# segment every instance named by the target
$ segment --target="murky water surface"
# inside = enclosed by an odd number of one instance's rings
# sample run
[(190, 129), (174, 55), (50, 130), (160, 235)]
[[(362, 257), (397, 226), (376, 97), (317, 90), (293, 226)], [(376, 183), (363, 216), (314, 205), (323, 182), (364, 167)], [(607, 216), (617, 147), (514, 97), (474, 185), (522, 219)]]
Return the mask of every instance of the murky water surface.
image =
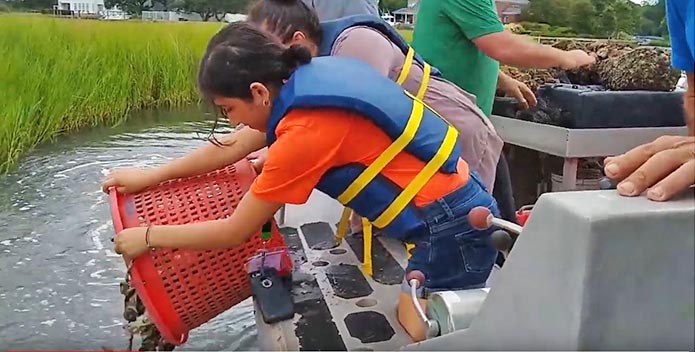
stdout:
[[(126, 349), (128, 339), (123, 329), (122, 300), (118, 286), (126, 271), (121, 257), (114, 253), (110, 240), (114, 233), (107, 196), (100, 191), (100, 184), (107, 170), (114, 167), (155, 165), (180, 156), (204, 143), (212, 124), (209, 118), (195, 108), (189, 111), (144, 113), (133, 117), (122, 126), (114, 128), (99, 128), (59, 139), (53, 143), (42, 146), (25, 157), (15, 171), (0, 178), (0, 349)], [(252, 307), (247, 300), (191, 333), (188, 342), (176, 350), (254, 350), (257, 345)]]

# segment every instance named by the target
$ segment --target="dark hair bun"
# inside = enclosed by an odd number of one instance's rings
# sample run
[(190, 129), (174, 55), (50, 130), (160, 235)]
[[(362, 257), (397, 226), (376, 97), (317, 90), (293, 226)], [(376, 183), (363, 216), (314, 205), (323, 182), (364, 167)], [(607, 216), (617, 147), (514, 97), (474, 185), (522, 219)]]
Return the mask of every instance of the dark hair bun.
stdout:
[(293, 44), (282, 53), (282, 59), (284, 63), (293, 68), (306, 64), (311, 63), (312, 56), (309, 50), (303, 46), (298, 44)]

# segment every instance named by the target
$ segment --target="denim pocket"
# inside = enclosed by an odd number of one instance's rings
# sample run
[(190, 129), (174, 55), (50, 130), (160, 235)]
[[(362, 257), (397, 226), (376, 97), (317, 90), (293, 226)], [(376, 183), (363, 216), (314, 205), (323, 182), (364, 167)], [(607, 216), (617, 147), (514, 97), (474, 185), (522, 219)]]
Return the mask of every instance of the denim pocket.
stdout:
[(476, 231), (475, 232), (457, 236), (456, 239), (466, 272), (471, 273), (476, 273), (480, 274), (487, 273), (491, 270), (495, 262), (497, 255), (497, 251), (490, 240), (489, 233)]
[(431, 238), (437, 238), (444, 237), (453, 236), (463, 231), (467, 231), (470, 227), (467, 217), (461, 217), (453, 218), (449, 216), (444, 216), (439, 219), (433, 219), (436, 221), (430, 221), (427, 223)]

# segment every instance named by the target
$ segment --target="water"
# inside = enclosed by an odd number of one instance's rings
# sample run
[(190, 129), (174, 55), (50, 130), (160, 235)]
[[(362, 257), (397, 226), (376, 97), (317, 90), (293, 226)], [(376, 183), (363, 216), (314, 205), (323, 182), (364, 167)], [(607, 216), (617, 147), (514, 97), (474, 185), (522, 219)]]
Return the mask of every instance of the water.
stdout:
[[(106, 171), (114, 167), (155, 165), (180, 156), (202, 144), (212, 125), (210, 118), (196, 109), (176, 112), (151, 112), (132, 117), (127, 123), (116, 128), (99, 128), (59, 139), (54, 143), (42, 146), (22, 160), (18, 168), (6, 176), (0, 176), (0, 349), (126, 349), (127, 337), (123, 329), (122, 300), (118, 285), (126, 273), (122, 258), (113, 252), (113, 229), (106, 195), (99, 188)], [(192, 332), (187, 343), (176, 350), (242, 350), (257, 349), (255, 324), (251, 303), (247, 300)]]

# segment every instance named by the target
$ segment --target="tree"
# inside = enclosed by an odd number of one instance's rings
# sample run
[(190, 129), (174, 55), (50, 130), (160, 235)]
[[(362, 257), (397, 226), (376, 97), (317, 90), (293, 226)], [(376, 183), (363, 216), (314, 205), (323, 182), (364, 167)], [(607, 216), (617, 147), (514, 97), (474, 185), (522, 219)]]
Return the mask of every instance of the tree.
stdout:
[(144, 11), (149, 10), (152, 6), (150, 0), (105, 0), (105, 5), (107, 8), (111, 8), (114, 6), (118, 6), (118, 8), (132, 15), (140, 15)]
[(637, 7), (638, 5), (632, 3), (627, 0), (617, 0), (613, 6), (615, 13), (620, 15), (616, 17), (615, 32), (622, 32), (630, 34), (634, 34), (637, 30), (640, 17), (640, 12)]
[(640, 21), (639, 28), (637, 32), (640, 35), (645, 35), (649, 36), (654, 35), (660, 35), (658, 25), (651, 20), (647, 18), (641, 16)]
[(407, 0), (380, 0), (379, 3), (379, 7), (384, 10), (390, 11), (394, 11), (399, 9), (404, 8), (407, 6)]
[(555, 0), (532, 0), (529, 4), (522, 12), (522, 19), (526, 21), (544, 23), (549, 23), (550, 19), (553, 18), (555, 10)]
[(616, 31), (616, 25), (617, 21), (615, 9), (611, 6), (607, 6), (602, 13), (600, 13), (597, 24), (596, 29), (599, 34), (607, 36), (613, 35)]
[(209, 21), (209, 19), (216, 16), (221, 11), (220, 6), (222, 1), (216, 0), (184, 0), (182, 6), (182, 10), (189, 12), (193, 12), (198, 13), (201, 17), (203, 21)]
[(181, 7), (184, 10), (188, 12), (194, 12), (199, 13), (203, 21), (208, 21), (214, 17), (217, 21), (221, 21), (226, 13), (231, 12), (245, 12), (250, 1), (248, 0), (184, 0)]
[(53, 0), (19, 0), (13, 2), (12, 6), (16, 8), (31, 10), (51, 9), (56, 2)]
[(548, 9), (551, 13), (548, 20), (548, 23), (554, 26), (568, 27), (571, 26), (571, 21), (573, 10), (574, 4), (578, 1), (574, 0), (553, 0), (551, 4)]
[(580, 0), (573, 3), (571, 10), (571, 27), (580, 34), (593, 34), (595, 30), (594, 25), (594, 19), (596, 15), (594, 7), (590, 1), (591, 0)]
[(669, 36), (668, 28), (666, 18), (663, 18), (660, 23), (659, 26), (659, 34), (663, 37), (668, 38)]
[(621, 32), (629, 34), (634, 34), (638, 32), (650, 31), (659, 32), (659, 22), (664, 18), (664, 1), (652, 0), (643, 0), (649, 3), (641, 6), (629, 0), (531, 0), (529, 5), (522, 12), (522, 19), (525, 21), (548, 24), (555, 27), (569, 27), (576, 33), (605, 36), (611, 36)]
[(645, 0), (641, 8), (641, 17), (639, 20), (639, 27), (638, 34), (645, 35), (662, 36), (666, 35), (665, 26), (662, 26), (662, 22), (665, 22), (665, 0), (657, 1), (649, 1)]
[(591, 0), (593, 6), (597, 14), (602, 14), (610, 4), (613, 1), (607, 0)]
[(652, 21), (656, 24), (659, 24), (662, 19), (665, 18), (665, 1), (662, 0), (652, 4), (643, 4), (642, 9), (642, 15), (643, 17)]

